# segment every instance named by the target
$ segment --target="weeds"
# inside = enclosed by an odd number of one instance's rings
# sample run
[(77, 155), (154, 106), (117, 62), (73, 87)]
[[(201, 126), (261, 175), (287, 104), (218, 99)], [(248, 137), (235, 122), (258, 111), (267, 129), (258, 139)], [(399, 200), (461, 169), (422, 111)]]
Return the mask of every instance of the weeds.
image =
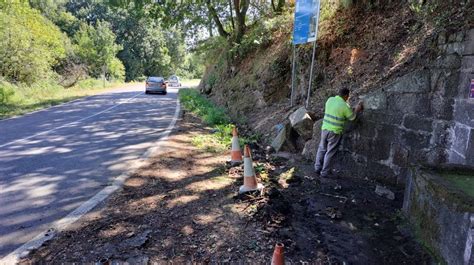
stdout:
[[(200, 117), (205, 123), (213, 127), (213, 134), (195, 136), (192, 140), (192, 144), (199, 148), (204, 149), (209, 152), (214, 152), (214, 153), (226, 151), (231, 143), (233, 126), (230, 121), (230, 117), (228, 116), (223, 108), (218, 107), (214, 104), (197, 90), (193, 89), (181, 89), (179, 92), (179, 99), (184, 108)], [(251, 144), (256, 142), (260, 139), (260, 135), (256, 134), (248, 137), (239, 137), (239, 143), (241, 146), (245, 144)]]

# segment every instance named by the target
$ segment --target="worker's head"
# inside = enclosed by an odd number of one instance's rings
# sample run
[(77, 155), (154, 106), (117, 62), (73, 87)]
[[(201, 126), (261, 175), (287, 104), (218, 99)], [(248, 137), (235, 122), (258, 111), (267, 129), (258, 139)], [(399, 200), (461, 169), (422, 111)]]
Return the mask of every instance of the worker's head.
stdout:
[(338, 95), (343, 98), (343, 99), (347, 101), (349, 99), (350, 95), (350, 90), (347, 88), (341, 88), (339, 91)]

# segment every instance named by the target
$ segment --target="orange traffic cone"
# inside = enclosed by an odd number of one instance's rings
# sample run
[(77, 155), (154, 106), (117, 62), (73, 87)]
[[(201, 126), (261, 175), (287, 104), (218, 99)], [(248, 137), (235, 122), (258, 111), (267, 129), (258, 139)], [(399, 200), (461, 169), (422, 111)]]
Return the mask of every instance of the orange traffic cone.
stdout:
[(284, 259), (284, 245), (281, 243), (277, 243), (275, 247), (271, 263), (273, 265), (283, 265), (285, 264)]
[(234, 164), (240, 164), (242, 161), (242, 154), (240, 148), (237, 130), (235, 126), (232, 131), (233, 136), (232, 138), (231, 157), (231, 163)]
[(239, 192), (240, 193), (244, 193), (250, 191), (260, 190), (263, 189), (263, 185), (257, 182), (256, 174), (254, 169), (249, 146), (245, 144), (244, 151), (244, 184), (240, 187)]

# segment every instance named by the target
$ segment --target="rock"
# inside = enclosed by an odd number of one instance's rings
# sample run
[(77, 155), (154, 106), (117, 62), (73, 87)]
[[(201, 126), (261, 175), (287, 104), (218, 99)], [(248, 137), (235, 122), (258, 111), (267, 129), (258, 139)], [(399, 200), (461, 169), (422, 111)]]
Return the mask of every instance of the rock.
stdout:
[(379, 185), (377, 185), (376, 188), (375, 193), (380, 196), (392, 200), (396, 199), (395, 198), (395, 194), (390, 190), (386, 188)]
[(384, 91), (394, 93), (424, 93), (429, 92), (430, 88), (430, 84), (429, 71), (427, 70), (420, 70), (408, 74), (401, 77), (391, 84), (384, 88)]
[(291, 138), (291, 125), (288, 123), (282, 128), (278, 134), (274, 139), (271, 144), (271, 145), (276, 152), (283, 151), (288, 151), (292, 152), (295, 151), (295, 147), (290, 138)]
[(304, 157), (309, 160), (313, 160), (315, 159), (316, 151), (318, 144), (313, 138), (305, 143), (302, 153), (303, 157)]
[(121, 242), (120, 245), (120, 247), (124, 249), (133, 248), (138, 248), (145, 244), (149, 238), (149, 235), (152, 231), (148, 229), (141, 233), (137, 235), (132, 234), (130, 238)]
[(301, 107), (291, 114), (289, 117), (290, 122), (292, 127), (303, 139), (307, 141), (307, 140), (311, 139), (313, 126), (314, 122), (309, 114), (306, 109), (307, 108)]
[(211, 85), (207, 84), (205, 84), (205, 86), (203, 88), (202, 92), (205, 94), (210, 94), (212, 90), (212, 89)]
[(362, 97), (364, 109), (372, 110), (376, 110), (385, 109), (387, 106), (387, 98), (384, 92), (375, 92)]
[(305, 158), (312, 161), (315, 159), (317, 148), (319, 144), (321, 135), (321, 128), (323, 119), (321, 119), (316, 121), (313, 125), (313, 132), (311, 140), (310, 140), (306, 142), (303, 149), (302, 154)]

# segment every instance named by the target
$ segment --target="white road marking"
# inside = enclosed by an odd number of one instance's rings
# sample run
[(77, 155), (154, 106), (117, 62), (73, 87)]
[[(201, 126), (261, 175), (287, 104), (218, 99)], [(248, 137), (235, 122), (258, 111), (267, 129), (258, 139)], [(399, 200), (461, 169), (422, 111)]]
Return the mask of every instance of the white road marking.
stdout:
[(82, 204), (72, 212), (65, 217), (53, 223), (51, 228), (39, 234), (31, 240), (21, 246), (0, 260), (0, 265), (6, 265), (17, 264), (20, 260), (22, 258), (28, 255), (30, 251), (39, 248), (42, 244), (51, 239), (59, 232), (65, 229), (91, 210), (114, 192), (121, 188), (124, 183), (139, 166), (143, 164), (144, 160), (150, 156), (153, 152), (157, 150), (160, 146), (168, 137), (177, 122), (180, 110), (180, 103), (178, 98), (177, 100), (175, 112), (172, 120), (166, 130), (159, 134), (159, 139), (155, 142), (154, 147), (152, 147), (146, 151), (128, 172), (117, 177), (111, 185), (106, 187), (100, 191), (90, 199)]
[(74, 124), (88, 119), (101, 114), (115, 108), (120, 105), (125, 103), (134, 98), (144, 93), (142, 91), (134, 96), (129, 98), (124, 101), (119, 103), (104, 110), (96, 113), (94, 114), (80, 119), (66, 124), (52, 129), (35, 134), (21, 139), (19, 139), (0, 145), (0, 148), (8, 146), (17, 142), (24, 141), (40, 135), (43, 135), (62, 128), (67, 127)]

